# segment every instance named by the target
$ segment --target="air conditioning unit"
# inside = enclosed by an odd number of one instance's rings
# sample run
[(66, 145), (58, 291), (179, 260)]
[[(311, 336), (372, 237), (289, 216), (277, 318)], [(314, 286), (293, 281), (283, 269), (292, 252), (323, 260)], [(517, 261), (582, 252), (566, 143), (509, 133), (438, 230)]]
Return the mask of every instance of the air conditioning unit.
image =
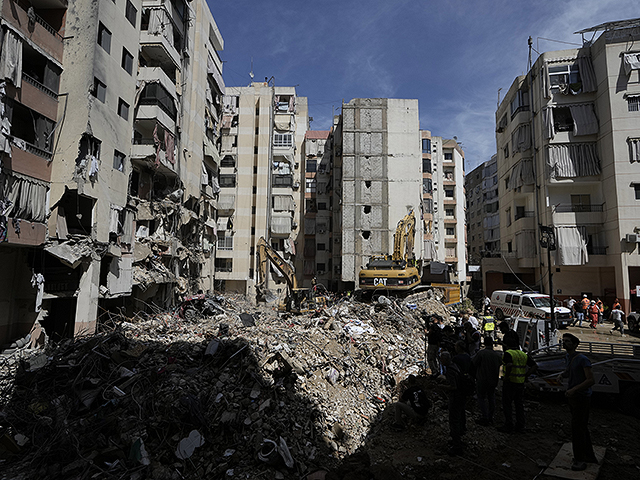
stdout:
[(629, 243), (640, 243), (640, 234), (627, 234), (625, 240)]

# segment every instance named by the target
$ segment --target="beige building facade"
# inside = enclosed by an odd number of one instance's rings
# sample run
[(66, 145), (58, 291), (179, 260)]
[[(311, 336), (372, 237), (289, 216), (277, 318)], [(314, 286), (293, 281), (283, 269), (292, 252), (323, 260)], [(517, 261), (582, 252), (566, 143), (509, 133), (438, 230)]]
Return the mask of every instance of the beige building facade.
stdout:
[[(215, 276), (216, 289), (244, 293), (255, 299), (255, 285), (258, 280), (256, 243), (262, 237), (286, 260), (294, 266), (298, 282), (302, 285), (304, 266), (302, 251), (304, 240), (303, 210), (305, 185), (305, 166), (304, 143), (309, 124), (306, 97), (298, 96), (294, 87), (279, 87), (267, 82), (256, 82), (248, 87), (229, 87), (224, 98), (219, 198)], [(269, 273), (266, 283), (267, 288), (283, 293), (286, 288), (283, 277), (273, 268)]]
[[(64, 1), (32, 1), (36, 17), (24, 14), (26, 26), (34, 18), (39, 34), (22, 40), (29, 47), (22, 50), (23, 74), (31, 72), (35, 53), (41, 65), (33, 74), (37, 89), (58, 103), (42, 103), (37, 92), (23, 90), (22, 99), (42, 105), (55, 128), (44, 122), (32, 136), (47, 139), (36, 152), (49, 160), (33, 166), (37, 176), (50, 176), (50, 185), (45, 185), (46, 228), (32, 242), (35, 249), (29, 269), (37, 273), (30, 301), (24, 301), (27, 310), (35, 311), (21, 329), (6, 329), (9, 339), (34, 325), (34, 316), (50, 336), (61, 337), (93, 332), (100, 316), (112, 310), (152, 310), (171, 306), (183, 295), (212, 288), (213, 257), (215, 240), (219, 138), (224, 88), (219, 52), (224, 44), (206, 1), (162, 0)], [(3, 20), (13, 14), (15, 2), (3, 2)], [(51, 87), (57, 74), (60, 86)], [(0, 321), (11, 326), (11, 317)], [(31, 220), (24, 211), (21, 219)], [(5, 54), (14, 47), (2, 48)]]
[[(640, 230), (640, 166), (638, 153), (640, 120), (638, 107), (640, 74), (637, 52), (629, 48), (629, 43), (640, 39), (640, 22), (632, 20), (604, 24), (579, 32), (598, 39), (584, 42), (583, 48), (542, 53), (534, 63), (528, 75), (517, 77), (496, 113), (499, 187), (502, 259), (486, 259), (485, 282), (488, 291), (506, 286), (539, 288), (548, 292), (548, 271), (552, 271), (554, 294), (562, 298), (586, 294), (611, 304), (616, 297), (622, 301), (625, 311), (638, 307), (636, 285), (640, 283), (640, 259), (637, 234)], [(546, 248), (540, 248), (540, 226), (553, 228), (557, 249), (553, 251), (549, 269)]]

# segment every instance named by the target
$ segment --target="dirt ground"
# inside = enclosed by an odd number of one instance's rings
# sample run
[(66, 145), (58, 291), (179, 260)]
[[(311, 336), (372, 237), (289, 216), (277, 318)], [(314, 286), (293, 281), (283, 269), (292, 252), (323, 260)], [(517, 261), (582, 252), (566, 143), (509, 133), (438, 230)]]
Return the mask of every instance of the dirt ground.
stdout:
[[(509, 435), (497, 432), (496, 427), (502, 423), (500, 391), (497, 396), (496, 426), (481, 427), (474, 422), (477, 410), (472, 400), (467, 405), (467, 433), (464, 438), (467, 445), (465, 454), (453, 458), (447, 454), (448, 435), (446, 401), (433, 382), (427, 381), (426, 386), (434, 403), (431, 416), (426, 425), (414, 425), (402, 432), (396, 432), (390, 428), (393, 422), (393, 412), (390, 407), (384, 411), (377, 426), (372, 429), (364, 447), (356, 454), (345, 460), (340, 468), (330, 474), (326, 478), (355, 479), (432, 479), (536, 479), (555, 478), (544, 474), (545, 467), (555, 458), (563, 444), (570, 441), (570, 413), (563, 395), (528, 391), (525, 403), (526, 413), (526, 433)], [(622, 414), (617, 407), (615, 397), (595, 394), (593, 400), (590, 423), (590, 431), (594, 445), (606, 447), (606, 454), (597, 478), (601, 480), (617, 480), (625, 478), (640, 478), (640, 418)], [(640, 337), (631, 334), (622, 339), (619, 333), (609, 334), (612, 325), (606, 324), (598, 327), (596, 331), (586, 328), (569, 327), (568, 331), (585, 341), (632, 343), (640, 343)], [(371, 466), (365, 468), (367, 461)]]

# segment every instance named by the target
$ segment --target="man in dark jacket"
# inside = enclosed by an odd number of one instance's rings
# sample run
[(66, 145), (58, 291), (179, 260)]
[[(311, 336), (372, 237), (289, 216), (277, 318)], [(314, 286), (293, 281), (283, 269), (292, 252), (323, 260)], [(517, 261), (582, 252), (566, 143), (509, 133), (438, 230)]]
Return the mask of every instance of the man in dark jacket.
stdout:
[(395, 421), (394, 428), (397, 430), (403, 430), (406, 426), (404, 415), (411, 421), (419, 420), (425, 420), (430, 408), (431, 403), (427, 396), (418, 383), (417, 379), (414, 375), (410, 375), (407, 382), (408, 386), (401, 396), (400, 401), (395, 403)]

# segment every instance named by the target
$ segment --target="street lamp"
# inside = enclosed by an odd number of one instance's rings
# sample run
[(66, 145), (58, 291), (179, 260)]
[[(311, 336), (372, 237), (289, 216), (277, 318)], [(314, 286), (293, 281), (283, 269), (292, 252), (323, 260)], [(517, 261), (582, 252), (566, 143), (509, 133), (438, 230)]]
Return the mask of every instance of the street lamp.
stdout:
[[(556, 330), (555, 311), (553, 292), (551, 258), (551, 251), (557, 250), (555, 234), (553, 227), (539, 225), (540, 235), (540, 246), (547, 249), (547, 257), (549, 281), (550, 305), (550, 315), (551, 329)], [(545, 321), (545, 334), (547, 345), (549, 345), (549, 323)]]

